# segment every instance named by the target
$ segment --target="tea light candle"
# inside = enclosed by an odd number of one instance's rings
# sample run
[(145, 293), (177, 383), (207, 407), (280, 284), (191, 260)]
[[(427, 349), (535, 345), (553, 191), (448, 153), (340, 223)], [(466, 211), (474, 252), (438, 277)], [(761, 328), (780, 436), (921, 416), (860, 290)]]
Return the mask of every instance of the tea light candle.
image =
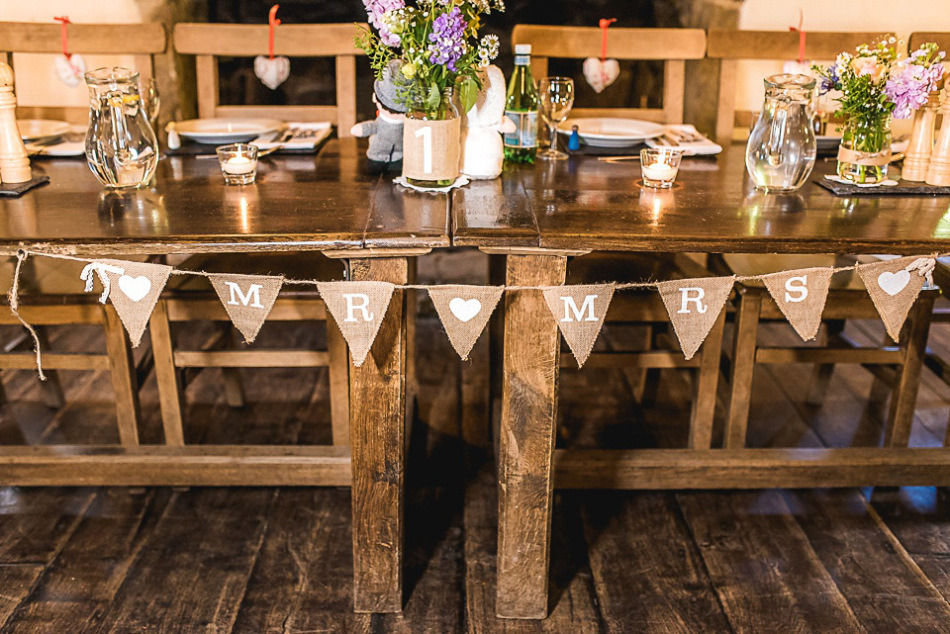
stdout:
[(248, 144), (233, 144), (217, 148), (217, 154), (226, 185), (246, 185), (255, 182), (258, 161), (258, 147)]
[(645, 165), (642, 168), (642, 175), (651, 180), (662, 181), (668, 181), (674, 179), (677, 170), (670, 165), (665, 163), (655, 162), (649, 166)]
[(682, 154), (680, 150), (672, 148), (645, 148), (640, 151), (641, 165), (641, 173), (644, 185), (651, 188), (666, 189), (671, 188), (677, 174)]
[(251, 173), (256, 167), (256, 162), (245, 156), (240, 154), (223, 161), (222, 168), (226, 173), (240, 175)]

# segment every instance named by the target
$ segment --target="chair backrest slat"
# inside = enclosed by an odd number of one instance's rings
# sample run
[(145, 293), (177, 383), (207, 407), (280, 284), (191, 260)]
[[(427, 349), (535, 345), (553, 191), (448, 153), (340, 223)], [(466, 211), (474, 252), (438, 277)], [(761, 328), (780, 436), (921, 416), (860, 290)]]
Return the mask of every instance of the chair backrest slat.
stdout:
[(909, 51), (915, 50), (925, 43), (932, 42), (936, 43), (942, 51), (946, 51), (950, 55), (950, 32), (913, 32), (908, 39), (908, 47)]
[[(736, 61), (741, 60), (760, 60), (793, 61), (799, 59), (800, 33), (788, 31), (756, 31), (710, 30), (708, 34), (707, 57), (720, 60), (720, 75), (717, 111), (716, 138), (719, 143), (729, 143), (732, 139), (737, 116), (736, 107), (737, 70)], [(861, 44), (871, 44), (894, 34), (883, 32), (829, 32), (807, 31), (805, 43), (805, 52), (807, 60), (832, 60), (843, 51), (852, 51)]]
[[(68, 31), (68, 45), (71, 53), (86, 54), (152, 55), (165, 53), (167, 46), (166, 30), (161, 23), (144, 24), (70, 24)], [(54, 54), (61, 52), (61, 28), (59, 24), (8, 22), (0, 22), (0, 49), (8, 52)]]
[[(636, 117), (666, 123), (682, 123), (685, 88), (685, 61), (703, 59), (706, 48), (706, 34), (700, 29), (630, 28), (610, 27), (606, 57), (621, 60), (664, 60), (663, 109), (646, 108), (591, 109), (587, 108), (574, 108), (573, 116), (609, 116)], [(534, 25), (517, 25), (512, 32), (512, 44), (532, 44), (532, 71), (537, 78), (547, 75), (548, 58), (582, 59), (601, 56), (602, 31), (595, 27), (565, 27)]]
[(337, 127), (338, 136), (347, 136), (356, 119), (356, 57), (364, 53), (354, 45), (355, 28), (353, 24), (312, 24), (282, 25), (276, 30), (274, 40), (274, 54), (290, 57), (331, 57), (335, 59), (336, 80), (334, 105), (248, 106), (220, 104), (218, 92), (218, 57), (251, 57), (268, 54), (268, 25), (196, 24), (182, 23), (175, 26), (174, 45), (178, 53), (196, 56), (198, 109), (200, 117), (233, 116), (272, 116), (297, 121), (331, 120)]

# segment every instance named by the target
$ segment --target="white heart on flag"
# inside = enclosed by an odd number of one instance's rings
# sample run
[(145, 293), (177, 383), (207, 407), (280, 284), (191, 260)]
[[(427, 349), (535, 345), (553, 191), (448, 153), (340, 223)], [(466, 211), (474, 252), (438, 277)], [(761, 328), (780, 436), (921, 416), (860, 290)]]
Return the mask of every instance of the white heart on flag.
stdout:
[(84, 60), (81, 55), (73, 54), (68, 58), (64, 55), (60, 55), (55, 58), (54, 67), (56, 76), (66, 85), (72, 87), (78, 86), (82, 83), (86, 69), (86, 65)]
[(894, 296), (900, 293), (908, 284), (911, 278), (909, 271), (905, 270), (901, 270), (894, 273), (886, 271), (881, 273), (878, 278), (877, 282), (881, 289), (890, 296)]
[(583, 73), (587, 81), (598, 94), (615, 81), (620, 74), (619, 62), (615, 59), (602, 60), (595, 57), (588, 57), (583, 64)]
[(286, 57), (282, 56), (271, 58), (262, 55), (256, 57), (254, 61), (254, 71), (256, 76), (261, 80), (264, 85), (273, 90), (280, 86), (289, 76), (290, 70), (290, 60)]
[(474, 299), (464, 300), (460, 298), (454, 298), (449, 303), (449, 308), (454, 316), (464, 323), (469, 321), (480, 313), (482, 306), (480, 300)]
[(122, 275), (118, 281), (120, 290), (133, 302), (138, 302), (147, 296), (152, 286), (151, 281), (145, 276), (132, 277), (128, 275)]

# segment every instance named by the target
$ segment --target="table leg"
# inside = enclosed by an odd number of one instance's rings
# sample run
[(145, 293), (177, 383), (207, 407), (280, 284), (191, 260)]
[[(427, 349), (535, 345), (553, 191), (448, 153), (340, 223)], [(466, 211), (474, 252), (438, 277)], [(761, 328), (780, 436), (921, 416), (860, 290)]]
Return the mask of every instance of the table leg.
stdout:
[[(552, 318), (540, 291), (515, 291), (505, 295), (504, 371), (499, 439), (499, 506), (497, 612), (499, 617), (539, 619), (547, 615), (553, 480), (552, 467), (556, 425), (560, 338), (557, 323)], [(507, 260), (507, 285), (561, 285), (565, 279), (567, 258), (563, 255), (508, 255)]]
[[(407, 364), (406, 318), (404, 292), (396, 290), (370, 353), (363, 366), (350, 368), (350, 441), (352, 461), (352, 497), (354, 576), (354, 611), (359, 612), (400, 612), (402, 605), (403, 536), (406, 392)], [(403, 285), (408, 279), (408, 260), (404, 257), (350, 259), (350, 279), (354, 281), (385, 281)]]

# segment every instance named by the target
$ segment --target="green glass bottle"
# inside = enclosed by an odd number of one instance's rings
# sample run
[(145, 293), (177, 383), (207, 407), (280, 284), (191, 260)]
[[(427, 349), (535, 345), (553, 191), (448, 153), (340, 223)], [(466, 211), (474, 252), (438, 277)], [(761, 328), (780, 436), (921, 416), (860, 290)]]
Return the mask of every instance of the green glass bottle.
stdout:
[(531, 44), (517, 44), (515, 48), (515, 68), (508, 87), (506, 102), (506, 115), (515, 125), (515, 131), (504, 134), (504, 154), (506, 162), (519, 163), (533, 163), (538, 149), (538, 116), (539, 96), (530, 68)]

